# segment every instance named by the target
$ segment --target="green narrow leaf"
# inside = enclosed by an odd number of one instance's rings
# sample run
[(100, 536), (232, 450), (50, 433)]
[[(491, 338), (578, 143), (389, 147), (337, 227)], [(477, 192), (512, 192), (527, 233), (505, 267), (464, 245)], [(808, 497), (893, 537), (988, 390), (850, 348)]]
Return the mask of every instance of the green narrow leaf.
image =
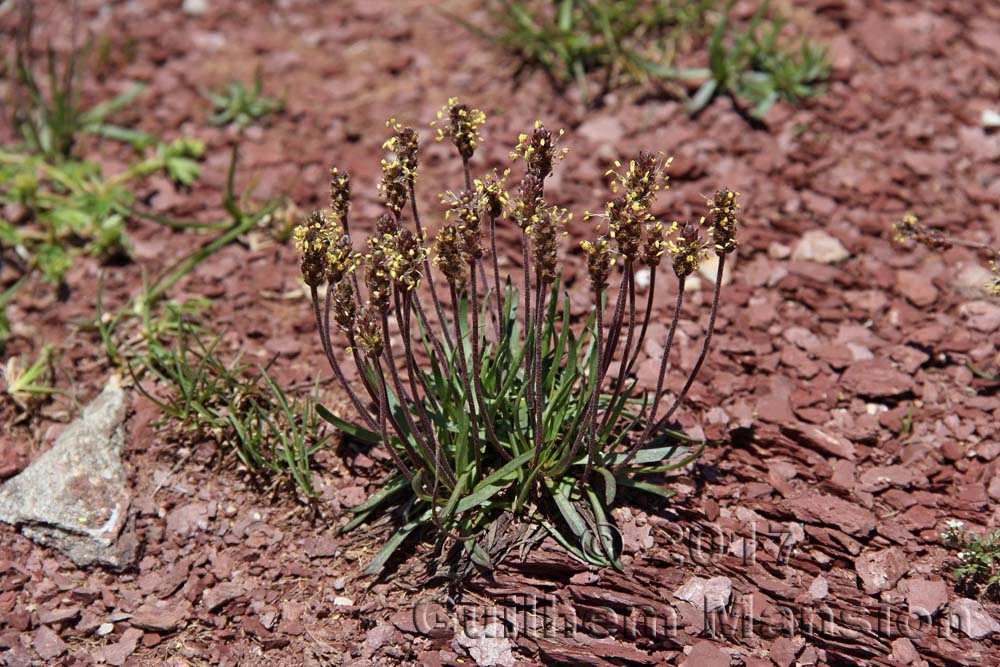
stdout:
[(598, 466), (593, 469), (602, 476), (604, 483), (604, 503), (609, 506), (613, 504), (616, 494), (617, 488), (615, 476), (606, 468), (602, 466)]
[(339, 418), (322, 405), (317, 403), (316, 409), (320, 416), (332, 425), (342, 431), (354, 438), (362, 442), (370, 444), (377, 444), (381, 443), (381, 437), (377, 434), (369, 430)]
[(519, 455), (491, 474), (479, 483), (472, 492), (458, 503), (457, 510), (459, 514), (484, 503), (506, 487), (518, 470), (532, 458), (533, 452), (529, 450)]
[(713, 78), (707, 81), (699, 87), (694, 96), (684, 104), (689, 114), (696, 114), (707, 106), (709, 102), (713, 99), (719, 84), (718, 80)]
[(610, 522), (600, 497), (589, 487), (586, 492), (596, 523), (596, 530), (590, 532), (596, 532), (604, 555), (614, 568), (620, 571), (623, 569), (620, 561), (620, 557), (623, 550), (623, 542), (621, 534), (617, 527)]
[(365, 521), (371, 512), (382, 507), (407, 487), (408, 483), (405, 477), (400, 473), (396, 473), (380, 490), (370, 496), (366, 501), (348, 510), (357, 516), (342, 528), (340, 532), (348, 532)]
[(653, 484), (629, 478), (619, 478), (618, 485), (631, 488), (659, 496), (665, 499), (669, 499), (676, 495), (676, 491), (663, 488)]
[(146, 85), (140, 83), (119, 94), (110, 100), (97, 104), (81, 114), (80, 119), (81, 123), (85, 125), (94, 124), (101, 124), (108, 116), (121, 110), (130, 105), (145, 89)]
[(380, 550), (372, 561), (364, 570), (365, 574), (372, 575), (380, 573), (386, 563), (396, 551), (410, 535), (415, 530), (428, 521), (430, 515), (428, 510), (419, 518), (406, 524), (397, 530)]

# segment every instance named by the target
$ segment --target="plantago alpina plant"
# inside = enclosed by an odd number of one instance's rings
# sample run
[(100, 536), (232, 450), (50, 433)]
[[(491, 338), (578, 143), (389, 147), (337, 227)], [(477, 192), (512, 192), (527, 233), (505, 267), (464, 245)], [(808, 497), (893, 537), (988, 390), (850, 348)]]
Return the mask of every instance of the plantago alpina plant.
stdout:
[[(473, 178), (471, 163), (480, 144), (485, 115), (452, 99), (438, 116), (438, 139), (452, 141), (464, 165), (463, 189), (442, 193), (443, 219), (429, 239), (414, 196), (419, 140), (416, 131), (391, 120), (379, 190), (387, 208), (364, 243), (351, 236), (348, 176), (333, 170), (330, 209), (312, 214), (296, 231), (303, 278), (310, 291), (324, 353), (356, 412), (356, 419), (343, 419), (320, 407), (323, 417), (353, 437), (384, 448), (399, 470), (382, 489), (355, 509), (347, 531), (392, 508), (400, 509), (402, 524), (368, 568), (377, 573), (409, 535), (430, 527), (440, 555), (446, 543), (489, 568), (516, 546), (549, 534), (582, 562), (620, 567), (621, 540), (610, 513), (619, 487), (631, 487), (669, 497), (673, 494), (640, 477), (677, 469), (694, 460), (704, 446), (666, 428), (707, 356), (718, 306), (725, 259), (736, 247), (737, 193), (721, 190), (708, 201), (708, 215), (697, 223), (665, 224), (652, 214), (654, 197), (667, 187), (669, 158), (645, 152), (609, 173), (613, 197), (601, 214), (597, 237), (582, 243), (596, 308), (584, 322), (572, 322), (559, 271), (559, 244), (572, 215), (549, 202), (545, 182), (567, 150), (559, 146), (562, 135), (538, 122), (518, 139), (510, 157), (525, 172), (511, 192), (507, 188), (508, 171)], [(671, 346), (683, 306), (685, 280), (712, 251), (720, 257), (708, 328), (699, 357), (679, 394), (667, 397), (664, 383)], [(668, 256), (677, 277), (677, 295), (654, 394), (639, 392), (630, 374), (642, 347), (655, 301), (655, 268)], [(497, 258), (496, 227), (514, 224), (521, 230), (521, 275), (502, 275)], [(644, 306), (636, 296), (636, 270), (644, 265), (654, 270)], [(358, 387), (348, 383), (344, 365), (349, 360), (359, 369)], [(618, 375), (608, 373), (616, 354), (622, 361)]]

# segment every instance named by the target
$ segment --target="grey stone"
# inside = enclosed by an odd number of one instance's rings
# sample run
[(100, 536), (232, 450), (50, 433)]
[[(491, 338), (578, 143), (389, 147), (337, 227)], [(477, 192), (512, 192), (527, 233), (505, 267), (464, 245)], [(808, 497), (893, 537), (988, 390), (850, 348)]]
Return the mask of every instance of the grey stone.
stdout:
[(960, 598), (950, 603), (951, 627), (962, 632), (972, 639), (976, 640), (984, 638), (1000, 632), (1000, 625), (978, 601), (965, 598)]
[(186, 14), (193, 16), (199, 16), (205, 13), (208, 8), (208, 4), (207, 0), (183, 0), (182, 9)]
[(957, 271), (952, 285), (957, 293), (970, 299), (980, 299), (991, 294), (987, 285), (993, 277), (992, 272), (984, 266), (974, 262), (962, 266)]
[(822, 230), (809, 230), (804, 233), (793, 250), (791, 259), (801, 261), (810, 261), (823, 264), (833, 264), (841, 262), (849, 258), (850, 254), (838, 239)]
[(134, 563), (138, 544), (130, 509), (132, 500), (121, 459), (127, 396), (114, 377), (100, 395), (85, 408), (83, 416), (69, 425), (51, 448), (18, 475), (0, 487), (0, 521), (19, 526), (25, 536), (41, 544), (53, 547), (64, 553), (78, 566), (103, 565), (120, 571)]
[(465, 629), (455, 637), (456, 642), (468, 651), (479, 667), (491, 667), (495, 666), (514, 667), (516, 660), (512, 653), (512, 642), (506, 637), (504, 626), (498, 622), (493, 622), (479, 629), (470, 636)]
[(732, 583), (728, 577), (715, 577), (708, 579), (704, 579), (697, 577), (691, 577), (684, 585), (673, 594), (675, 598), (688, 602), (699, 610), (710, 612), (723, 608), (728, 604), (732, 593)]

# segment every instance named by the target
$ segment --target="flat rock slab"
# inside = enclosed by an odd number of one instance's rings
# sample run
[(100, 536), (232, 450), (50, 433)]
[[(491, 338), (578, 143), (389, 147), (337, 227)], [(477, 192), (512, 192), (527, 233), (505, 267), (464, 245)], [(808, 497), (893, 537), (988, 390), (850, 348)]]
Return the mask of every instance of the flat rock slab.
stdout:
[(914, 383), (912, 377), (895, 369), (889, 361), (882, 359), (873, 359), (853, 362), (841, 376), (841, 384), (847, 391), (860, 396), (879, 398), (887, 398), (901, 395), (912, 391)]
[(951, 627), (962, 632), (972, 639), (977, 640), (1000, 633), (1000, 625), (978, 601), (965, 598), (961, 598), (951, 603), (950, 607), (951, 619)]
[(866, 536), (875, 531), (876, 519), (872, 513), (860, 505), (835, 496), (824, 494), (798, 497), (787, 501), (786, 506), (796, 518), (803, 522), (819, 524), (836, 527), (851, 536), (860, 537)]
[(83, 415), (66, 428), (50, 449), (19, 474), (0, 487), (0, 521), (19, 526), (25, 536), (41, 544), (53, 547), (64, 553), (78, 566), (102, 565), (115, 569), (124, 569), (134, 562), (138, 545), (130, 510), (132, 499), (121, 457), (123, 445), (127, 395), (113, 379), (86, 408)]
[(728, 603), (732, 593), (732, 581), (727, 577), (714, 577), (710, 579), (704, 579), (697, 577), (691, 577), (681, 588), (674, 592), (674, 597), (685, 601), (706, 612), (711, 612), (725, 607)]

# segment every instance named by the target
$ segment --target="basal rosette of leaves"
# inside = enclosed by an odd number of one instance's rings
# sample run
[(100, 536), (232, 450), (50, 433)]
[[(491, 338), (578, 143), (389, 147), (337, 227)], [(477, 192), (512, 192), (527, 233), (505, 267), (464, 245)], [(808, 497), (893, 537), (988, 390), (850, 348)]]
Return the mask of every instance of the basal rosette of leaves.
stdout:
[[(415, 198), (420, 139), (414, 129), (391, 120), (379, 190), (387, 209), (362, 245), (351, 236), (349, 174), (332, 169), (330, 209), (314, 213), (296, 230), (303, 280), (309, 288), (324, 352), (354, 411), (341, 417), (320, 406), (320, 414), (351, 437), (387, 452), (398, 470), (380, 490), (355, 509), (348, 531), (393, 511), (399, 526), (367, 568), (378, 573), (402, 543), (418, 534), (433, 537), (436, 553), (490, 568), (516, 547), (525, 548), (548, 533), (579, 561), (619, 568), (622, 543), (611, 512), (623, 486), (669, 498), (673, 493), (655, 483), (655, 475), (684, 467), (706, 446), (667, 428), (706, 358), (714, 328), (726, 258), (736, 248), (737, 194), (724, 189), (709, 198), (707, 216), (695, 222), (666, 224), (652, 214), (654, 198), (667, 187), (669, 158), (647, 152), (607, 173), (612, 197), (602, 212), (585, 216), (598, 221), (595, 237), (582, 243), (595, 307), (584, 322), (573, 322), (559, 269), (559, 242), (572, 216), (551, 203), (544, 184), (567, 150), (558, 146), (563, 132), (552, 133), (540, 121), (519, 137), (510, 159), (523, 176), (509, 191), (510, 169), (474, 178), (471, 163), (480, 143), (485, 114), (451, 99), (438, 116), (436, 139), (453, 143), (464, 166), (464, 189), (442, 193), (443, 221), (429, 241)], [(708, 328), (696, 363), (678, 394), (671, 396), (664, 388), (669, 354), (683, 306), (685, 281), (709, 254), (719, 257)], [(656, 302), (656, 268), (666, 258), (676, 275), (676, 298), (655, 392), (639, 390), (632, 375)], [(496, 228), (515, 224), (521, 231), (520, 267), (514, 275), (499, 269)], [(651, 281), (644, 299), (636, 295), (636, 273), (650, 268)], [(348, 381), (345, 363), (359, 368), (357, 387)], [(616, 358), (618, 373), (609, 373)]]

